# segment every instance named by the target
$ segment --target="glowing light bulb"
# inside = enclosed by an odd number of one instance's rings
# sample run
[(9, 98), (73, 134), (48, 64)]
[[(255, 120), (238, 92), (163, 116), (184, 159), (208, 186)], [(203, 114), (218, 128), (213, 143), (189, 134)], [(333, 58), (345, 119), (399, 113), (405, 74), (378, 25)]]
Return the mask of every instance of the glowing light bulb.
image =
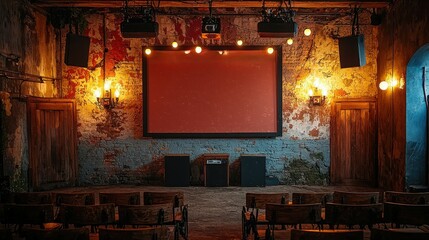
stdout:
[(100, 88), (96, 88), (98, 89), (94, 90), (94, 95), (96, 98), (100, 98), (101, 96), (101, 89)]
[(202, 52), (202, 48), (200, 46), (196, 46), (198, 47), (195, 47), (195, 52), (197, 53), (201, 53)]
[(112, 84), (111, 80), (106, 80), (104, 84), (104, 89), (105, 91), (109, 91), (111, 87), (111, 82)]
[(271, 47), (270, 46), (267, 50), (268, 54), (272, 54), (274, 51), (275, 50)]
[(241, 40), (237, 40), (237, 44), (238, 46), (242, 46), (243, 45), (243, 41)]
[(306, 36), (310, 36), (312, 32), (311, 29), (308, 28), (304, 30), (304, 35)]
[(309, 91), (308, 89), (308, 94), (309, 96), (313, 96), (314, 94), (312, 89), (310, 89)]
[(185, 50), (184, 53), (186, 54), (190, 54), (192, 52), (189, 50)]
[(391, 82), (391, 86), (394, 87), (398, 85), (398, 80), (394, 78), (392, 78)]
[(315, 78), (315, 80), (313, 84), (314, 87), (319, 88), (321, 87), (320, 79), (319, 78)]
[(291, 38), (290, 37), (287, 41), (288, 46), (289, 45), (292, 45), (293, 43), (293, 39)]
[(387, 81), (383, 81), (379, 83), (379, 88), (384, 91), (385, 90), (387, 89), (389, 85)]
[(147, 48), (145, 50), (145, 54), (148, 55), (152, 54), (151, 53), (151, 49)]
[(326, 90), (328, 89), (324, 88), (322, 90), (322, 96), (327, 96), (328, 91)]
[(115, 98), (119, 98), (120, 94), (120, 93), (119, 89), (116, 89), (114, 93)]
[(172, 41), (172, 46), (173, 48), (177, 48), (178, 46), (178, 44), (175, 40), (173, 43)]

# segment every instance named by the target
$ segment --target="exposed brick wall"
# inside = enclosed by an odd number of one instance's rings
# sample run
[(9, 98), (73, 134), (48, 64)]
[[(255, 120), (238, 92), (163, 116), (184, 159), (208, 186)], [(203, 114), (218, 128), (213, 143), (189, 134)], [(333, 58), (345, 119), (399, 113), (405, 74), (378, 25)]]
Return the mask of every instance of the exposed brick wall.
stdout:
[[(88, 17), (89, 27), (85, 32), (91, 37), (91, 43), (89, 67), (96, 67), (92, 70), (64, 66), (64, 91), (67, 97), (76, 98), (78, 104), (79, 144), (78, 151), (80, 166), (80, 183), (85, 185), (90, 184), (114, 184), (118, 183), (155, 184), (163, 184), (163, 156), (170, 153), (189, 153), (192, 161), (205, 153), (230, 153), (230, 164), (235, 167), (234, 161), (242, 154), (260, 153), (267, 155), (267, 175), (274, 176), (286, 184), (328, 184), (330, 103), (334, 98), (351, 97), (373, 97), (377, 94), (376, 77), (376, 60), (378, 45), (378, 28), (369, 25), (369, 16), (363, 13), (361, 29), (365, 35), (367, 65), (361, 68), (340, 69), (336, 37), (350, 35), (350, 18), (342, 17), (333, 21), (320, 23), (307, 23), (302, 16), (297, 18), (300, 29), (299, 35), (294, 39), (294, 44), (290, 46), (285, 43), (287, 39), (262, 39), (257, 36), (256, 25), (260, 18), (248, 16), (222, 17), (222, 39), (218, 41), (214, 40), (204, 40), (200, 39), (201, 17), (176, 17), (158, 16), (157, 20), (160, 25), (159, 36), (155, 39), (122, 39), (118, 26), (122, 20), (121, 15), (107, 14), (106, 21), (107, 31), (106, 76), (121, 84), (121, 92), (120, 105), (112, 110), (98, 109), (95, 105), (94, 88), (101, 87), (103, 82), (101, 68), (95, 66), (101, 62), (103, 55), (103, 37), (102, 15), (92, 15)], [(233, 45), (238, 37), (242, 38), (247, 45), (283, 45), (283, 136), (271, 139), (150, 139), (142, 136), (142, 71), (141, 66), (142, 50), (144, 46), (159, 45), (168, 45), (175, 39), (181, 44), (224, 45)], [(307, 92), (316, 77), (329, 87), (329, 95), (326, 106), (309, 107)], [(312, 27), (313, 35), (305, 37), (302, 32), (306, 26)], [(193, 169), (193, 174), (198, 174), (198, 169)]]

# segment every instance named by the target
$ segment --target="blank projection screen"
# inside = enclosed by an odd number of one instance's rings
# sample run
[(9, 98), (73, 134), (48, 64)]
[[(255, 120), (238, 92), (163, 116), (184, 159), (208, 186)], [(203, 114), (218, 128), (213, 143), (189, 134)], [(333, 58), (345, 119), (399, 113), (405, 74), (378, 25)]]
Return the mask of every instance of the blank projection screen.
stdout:
[(204, 48), (200, 55), (193, 51), (189, 52), (184, 49), (175, 50), (165, 47), (154, 48), (151, 54), (143, 57), (143, 126), (144, 136), (164, 138), (169, 137), (273, 137), (281, 135), (281, 98), (282, 94), (281, 85), (281, 68), (282, 64), (281, 47), (277, 46), (272, 54), (267, 53), (266, 47), (248, 47), (244, 48), (226, 47), (220, 47)]

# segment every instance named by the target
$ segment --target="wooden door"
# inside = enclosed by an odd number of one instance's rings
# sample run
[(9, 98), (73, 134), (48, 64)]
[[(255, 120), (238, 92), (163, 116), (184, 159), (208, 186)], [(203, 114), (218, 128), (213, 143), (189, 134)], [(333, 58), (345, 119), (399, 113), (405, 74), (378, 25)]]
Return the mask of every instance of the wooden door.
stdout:
[(29, 98), (27, 106), (28, 114), (29, 164), (29, 184), (30, 190), (46, 190), (58, 187), (69, 186), (73, 186), (77, 180), (77, 141), (75, 101), (70, 99), (59, 99)]
[(338, 99), (332, 102), (331, 114), (330, 149), (331, 155), (330, 176), (332, 184), (375, 186), (377, 181), (377, 136), (376, 99)]

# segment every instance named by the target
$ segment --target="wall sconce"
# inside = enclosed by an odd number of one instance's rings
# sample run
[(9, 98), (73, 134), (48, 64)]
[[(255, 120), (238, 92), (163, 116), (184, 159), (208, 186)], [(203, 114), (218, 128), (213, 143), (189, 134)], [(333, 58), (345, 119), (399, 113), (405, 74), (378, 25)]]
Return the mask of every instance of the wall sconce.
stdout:
[(314, 86), (313, 89), (308, 90), (309, 100), (309, 101), (310, 106), (320, 106), (325, 104), (327, 93), (327, 89), (322, 85), (320, 83), (318, 78), (317, 77), (313, 85)]
[(118, 84), (114, 92), (114, 96), (112, 96), (111, 81), (107, 80), (104, 85), (104, 92), (103, 97), (101, 96), (102, 92), (100, 88), (97, 88), (94, 92), (95, 98), (96, 96), (97, 101), (96, 103), (99, 108), (103, 107), (106, 109), (111, 109), (115, 107), (118, 103), (119, 102), (120, 90), (120, 85)]

